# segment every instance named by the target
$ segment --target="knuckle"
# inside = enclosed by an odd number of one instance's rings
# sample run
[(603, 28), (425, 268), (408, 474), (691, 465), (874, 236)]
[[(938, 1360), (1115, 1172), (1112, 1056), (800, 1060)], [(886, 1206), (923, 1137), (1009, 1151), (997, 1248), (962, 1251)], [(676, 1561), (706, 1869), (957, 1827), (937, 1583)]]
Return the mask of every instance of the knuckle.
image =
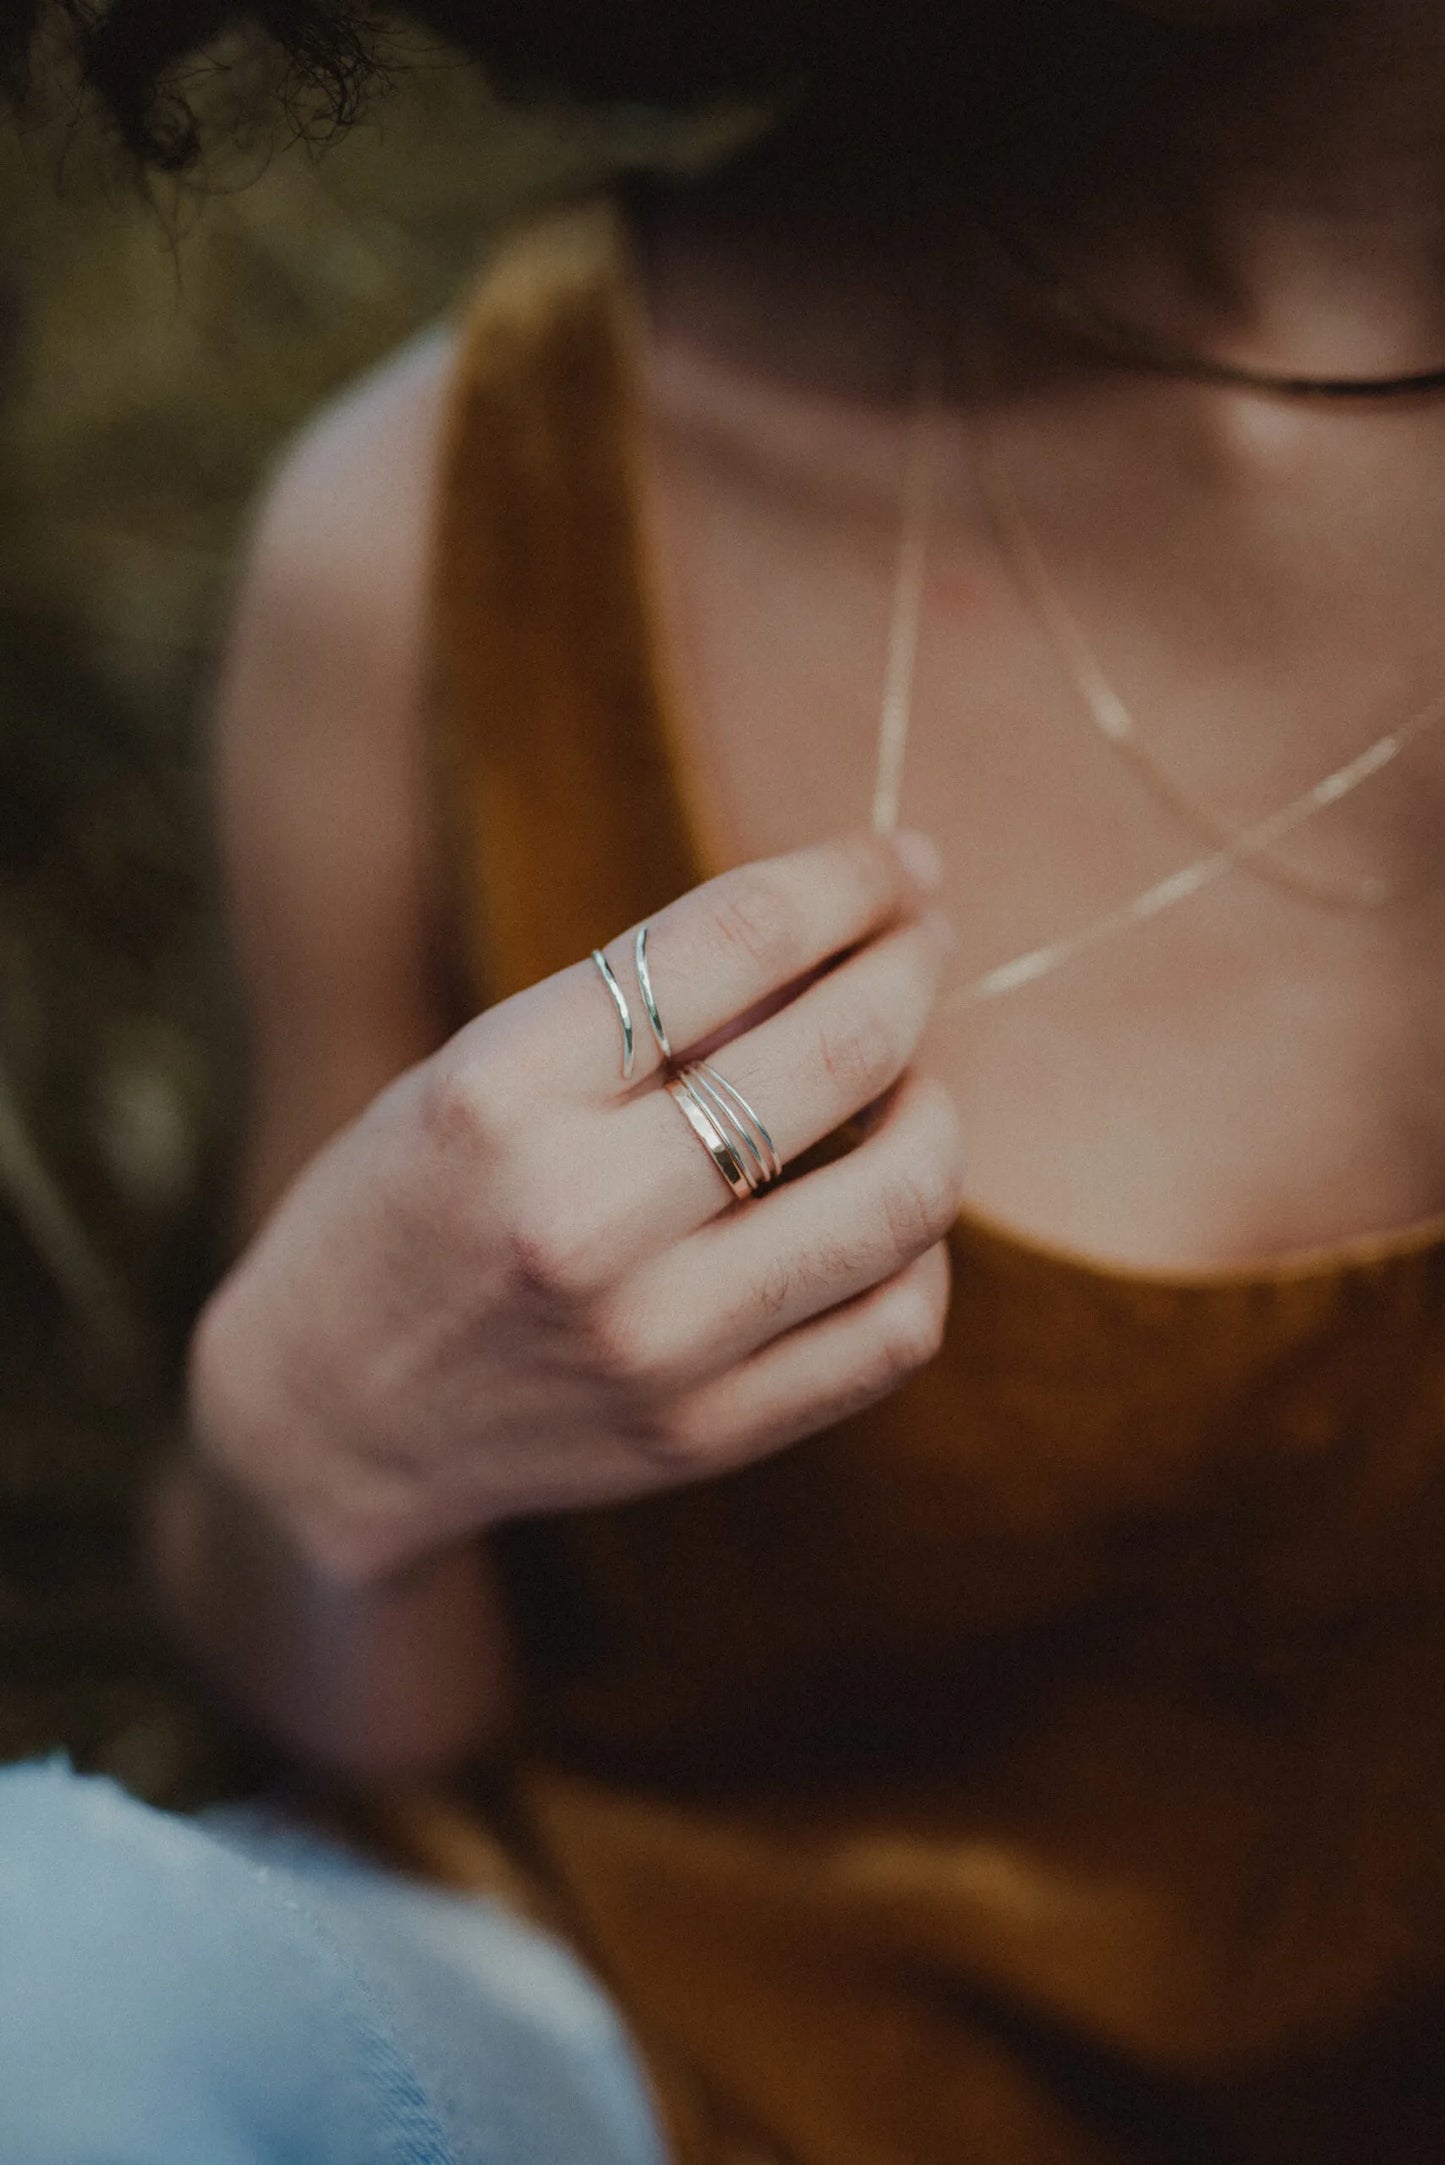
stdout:
[(817, 1234), (802, 1251), (774, 1256), (764, 1265), (749, 1298), (764, 1321), (776, 1325), (793, 1311), (808, 1313), (821, 1293), (836, 1299), (840, 1288), (846, 1292), (873, 1267), (876, 1275), (875, 1254), (866, 1238), (851, 1241), (840, 1235)]
[(849, 1291), (859, 1284), (874, 1281), (879, 1271), (875, 1244), (869, 1241), (865, 1227), (858, 1227), (852, 1236), (843, 1232), (818, 1236), (805, 1261), (805, 1266), (800, 1273), (800, 1282), (806, 1291), (813, 1294), (819, 1289)]
[(602, 1307), (592, 1318), (588, 1333), (589, 1363), (603, 1380), (648, 1400), (660, 1397), (668, 1388), (676, 1365), (674, 1356), (653, 1322), (641, 1310), (618, 1303)]
[(711, 1469), (718, 1459), (717, 1444), (711, 1430), (682, 1403), (678, 1402), (654, 1414), (640, 1438), (640, 1449), (647, 1459), (669, 1477), (687, 1481)]
[(455, 1063), (437, 1066), (428, 1077), (421, 1099), (421, 1115), (430, 1142), (444, 1157), (470, 1160), (491, 1152), (501, 1129), (500, 1102), (483, 1068)]
[(796, 909), (777, 876), (757, 868), (745, 868), (723, 883), (715, 904), (715, 927), (725, 946), (741, 953), (750, 964), (766, 970), (787, 967), (796, 948)]
[(956, 1185), (944, 1162), (921, 1160), (896, 1176), (885, 1193), (884, 1206), (891, 1243), (900, 1258), (912, 1258), (931, 1246), (944, 1234), (956, 1213)]
[(917, 1372), (934, 1359), (943, 1345), (946, 1305), (932, 1294), (911, 1283), (894, 1291), (883, 1307), (878, 1326), (878, 1367), (885, 1387)]
[(803, 1275), (798, 1259), (787, 1253), (770, 1257), (764, 1265), (756, 1287), (757, 1306), (763, 1317), (772, 1320), (787, 1312), (799, 1294)]
[(898, 1055), (893, 1033), (879, 1014), (854, 1012), (827, 1020), (820, 1029), (819, 1060), (824, 1073), (853, 1108), (870, 1102), (892, 1083), (898, 1068)]
[(512, 1280), (524, 1294), (551, 1304), (576, 1305), (594, 1297), (608, 1276), (607, 1242), (581, 1219), (575, 1209), (534, 1200), (514, 1212), (508, 1229), (507, 1250)]

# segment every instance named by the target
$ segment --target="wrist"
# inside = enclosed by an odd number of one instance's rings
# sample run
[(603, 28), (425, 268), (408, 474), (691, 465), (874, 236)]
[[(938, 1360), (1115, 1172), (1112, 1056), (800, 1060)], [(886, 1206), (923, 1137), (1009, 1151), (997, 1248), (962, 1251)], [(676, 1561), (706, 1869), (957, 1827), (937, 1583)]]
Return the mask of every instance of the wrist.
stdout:
[(364, 1481), (365, 1459), (353, 1448), (364, 1423), (363, 1409), (349, 1405), (344, 1388), (260, 1295), (243, 1260), (215, 1292), (195, 1326), (188, 1365), (189, 1479), (216, 1497), (229, 1498), (229, 1515), (265, 1526), (316, 1579), (356, 1591), (378, 1588), (426, 1563), (441, 1546), (409, 1525), (382, 1483)]
[(190, 1448), (177, 1453), (155, 1486), (147, 1528), (150, 1571), (164, 1616), (222, 1702), (297, 1760), (346, 1780), (375, 1780), (440, 1770), (494, 1748), (505, 1731), (511, 1686), (507, 1626), (482, 1549), (470, 1541), (398, 1572), (363, 1582), (330, 1574), (299, 1549), (284, 1526), (216, 1464)]

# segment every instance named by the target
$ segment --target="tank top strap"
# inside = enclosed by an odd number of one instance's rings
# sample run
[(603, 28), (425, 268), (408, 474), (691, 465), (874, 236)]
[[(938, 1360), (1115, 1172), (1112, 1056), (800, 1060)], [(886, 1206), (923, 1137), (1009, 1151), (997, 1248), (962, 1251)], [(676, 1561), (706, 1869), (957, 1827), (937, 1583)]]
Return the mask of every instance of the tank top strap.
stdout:
[(485, 272), (463, 322), (442, 450), (431, 592), (438, 778), (454, 876), (455, 917), (473, 992), (500, 999), (564, 966), (686, 889), (696, 877), (668, 757), (664, 699), (643, 535), (636, 408), (641, 320), (619, 214), (596, 201), (549, 214), (511, 238)]

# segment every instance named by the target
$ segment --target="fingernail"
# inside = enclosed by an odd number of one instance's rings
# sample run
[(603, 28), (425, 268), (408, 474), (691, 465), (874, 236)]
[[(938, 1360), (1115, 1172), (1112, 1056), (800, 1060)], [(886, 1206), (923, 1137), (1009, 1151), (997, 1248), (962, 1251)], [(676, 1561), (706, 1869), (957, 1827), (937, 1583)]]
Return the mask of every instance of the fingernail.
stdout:
[(942, 883), (944, 866), (941, 852), (931, 838), (917, 830), (903, 830), (894, 837), (895, 850), (905, 869), (917, 884), (928, 891), (936, 890)]

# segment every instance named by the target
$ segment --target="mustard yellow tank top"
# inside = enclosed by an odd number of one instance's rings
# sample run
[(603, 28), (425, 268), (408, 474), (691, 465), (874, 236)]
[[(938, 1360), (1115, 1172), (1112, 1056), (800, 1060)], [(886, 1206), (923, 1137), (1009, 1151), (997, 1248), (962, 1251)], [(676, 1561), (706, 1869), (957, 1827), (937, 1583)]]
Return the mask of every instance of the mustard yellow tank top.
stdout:
[[(1080, 2165), (1105, 2160), (1322, 2165), (1445, 2160), (1445, 1240), (1440, 1227), (1214, 1277), (1107, 1270), (965, 1216), (956, 1228), (956, 1298), (943, 1356), (891, 1402), (749, 1471), (646, 1501), (509, 1528), (497, 1544), (517, 1619), (526, 1695), (516, 1786), (535, 1855), (643, 2040), (686, 2165)], [(444, 459), (435, 572), (439, 797), (475, 998), (498, 999), (567, 964), (704, 877), (655, 629), (634, 474), (636, 318), (618, 220), (594, 206), (531, 227), (490, 268), (465, 321)]]

